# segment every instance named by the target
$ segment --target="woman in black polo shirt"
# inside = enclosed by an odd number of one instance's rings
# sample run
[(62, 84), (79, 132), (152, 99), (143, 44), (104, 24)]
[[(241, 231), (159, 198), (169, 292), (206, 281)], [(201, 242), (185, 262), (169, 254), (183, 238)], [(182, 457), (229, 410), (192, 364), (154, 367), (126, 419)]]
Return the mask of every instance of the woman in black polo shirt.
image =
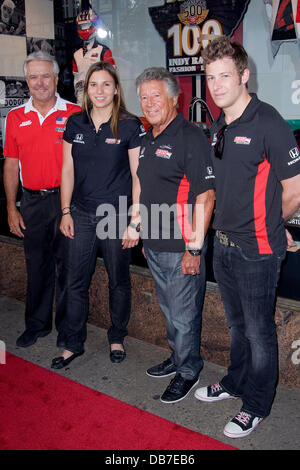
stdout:
[[(52, 368), (62, 368), (84, 352), (88, 311), (88, 290), (96, 259), (98, 249), (101, 249), (109, 280), (109, 303), (111, 326), (108, 331), (108, 339), (110, 346), (110, 357), (113, 362), (120, 362), (126, 357), (123, 341), (127, 333), (126, 327), (129, 319), (131, 304), (131, 290), (129, 270), (130, 256), (130, 248), (137, 245), (139, 237), (138, 230), (139, 217), (133, 206), (138, 202), (140, 188), (136, 174), (140, 147), (140, 137), (144, 131), (141, 122), (126, 110), (119, 78), (114, 67), (106, 62), (98, 62), (90, 67), (85, 80), (82, 112), (75, 114), (69, 118), (64, 135), (61, 192), (62, 216), (60, 228), (66, 239), (66, 280), (59, 308), (64, 313), (57, 315), (57, 326), (58, 333), (57, 346), (64, 348), (62, 355), (52, 360)], [(129, 225), (128, 210), (132, 204), (133, 209)]]

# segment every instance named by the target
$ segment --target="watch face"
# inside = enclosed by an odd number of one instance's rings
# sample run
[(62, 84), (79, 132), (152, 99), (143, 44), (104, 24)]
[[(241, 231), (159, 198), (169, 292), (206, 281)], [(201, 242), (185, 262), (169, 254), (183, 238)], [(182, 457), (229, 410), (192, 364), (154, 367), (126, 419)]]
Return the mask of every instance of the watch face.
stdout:
[(140, 232), (141, 228), (141, 224), (139, 222), (136, 227), (136, 231), (139, 232)]
[(201, 250), (199, 248), (198, 250), (196, 249), (193, 250), (193, 249), (189, 250), (188, 250), (191, 255), (194, 256), (199, 256), (201, 254)]

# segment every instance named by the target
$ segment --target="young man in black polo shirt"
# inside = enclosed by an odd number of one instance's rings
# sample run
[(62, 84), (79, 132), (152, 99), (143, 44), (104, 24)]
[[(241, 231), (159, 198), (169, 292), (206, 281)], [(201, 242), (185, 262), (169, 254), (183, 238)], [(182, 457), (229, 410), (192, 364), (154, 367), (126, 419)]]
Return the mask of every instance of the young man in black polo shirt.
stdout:
[[(200, 352), (200, 340), (202, 307), (205, 287), (205, 248), (203, 242), (214, 205), (213, 176), (210, 159), (210, 149), (208, 141), (202, 130), (185, 120), (176, 110), (179, 88), (175, 77), (164, 68), (151, 68), (144, 71), (136, 80), (142, 110), (151, 127), (142, 142), (138, 173), (141, 187), (140, 208), (143, 230), (142, 235), (147, 262), (154, 278), (159, 304), (166, 317), (168, 342), (172, 351), (171, 357), (162, 363), (147, 370), (147, 375), (158, 378), (176, 374), (161, 397), (163, 403), (172, 403), (182, 400), (197, 383), (200, 370), (204, 367)], [(189, 206), (192, 210), (192, 219), (186, 218)]]
[(249, 74), (247, 53), (241, 45), (223, 36), (211, 42), (202, 52), (208, 85), (212, 97), (222, 111), (212, 128), (213, 162), (216, 178), (216, 209), (214, 223), (216, 234), (214, 249), (214, 270), (224, 304), (231, 337), (231, 363), (226, 376), (217, 384), (197, 389), (194, 395), (200, 400), (210, 402), (231, 398), (241, 397), (243, 402), (242, 410), (224, 427), (224, 435), (233, 438), (247, 436), (270, 412), (278, 376), (277, 343), (274, 313), (276, 290), (282, 260), (285, 256), (287, 242), (283, 219), (288, 219), (300, 206), (300, 155), (292, 131), (276, 110), (269, 105), (260, 101), (255, 94), (248, 93), (247, 86)]

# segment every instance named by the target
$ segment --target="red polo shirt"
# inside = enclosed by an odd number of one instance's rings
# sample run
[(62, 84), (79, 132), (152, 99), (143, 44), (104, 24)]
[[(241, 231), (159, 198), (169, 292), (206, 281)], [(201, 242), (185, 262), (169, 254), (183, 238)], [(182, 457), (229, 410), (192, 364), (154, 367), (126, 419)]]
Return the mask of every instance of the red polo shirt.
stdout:
[(57, 99), (56, 104), (44, 118), (33, 106), (31, 99), (23, 105), (13, 109), (7, 114), (6, 127), (5, 144), (3, 153), (6, 157), (19, 159), (20, 165), (20, 175), (23, 187), (35, 190), (46, 189), (60, 186), (62, 165), (62, 151), (63, 133), (65, 129), (66, 121), (69, 116), (75, 112), (80, 111), (79, 106), (63, 99), (56, 93)]

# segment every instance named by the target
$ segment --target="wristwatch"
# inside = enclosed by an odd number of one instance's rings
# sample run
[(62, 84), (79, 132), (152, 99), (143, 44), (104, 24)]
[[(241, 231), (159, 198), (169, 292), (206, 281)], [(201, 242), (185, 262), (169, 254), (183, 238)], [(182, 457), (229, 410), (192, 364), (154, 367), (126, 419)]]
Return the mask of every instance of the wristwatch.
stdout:
[(186, 248), (187, 251), (193, 256), (197, 256), (201, 255), (202, 249), (192, 248), (187, 245)]
[(130, 221), (129, 226), (133, 228), (138, 232), (140, 232), (141, 228), (141, 224), (140, 223), (136, 224), (135, 225), (132, 221), (131, 223)]

